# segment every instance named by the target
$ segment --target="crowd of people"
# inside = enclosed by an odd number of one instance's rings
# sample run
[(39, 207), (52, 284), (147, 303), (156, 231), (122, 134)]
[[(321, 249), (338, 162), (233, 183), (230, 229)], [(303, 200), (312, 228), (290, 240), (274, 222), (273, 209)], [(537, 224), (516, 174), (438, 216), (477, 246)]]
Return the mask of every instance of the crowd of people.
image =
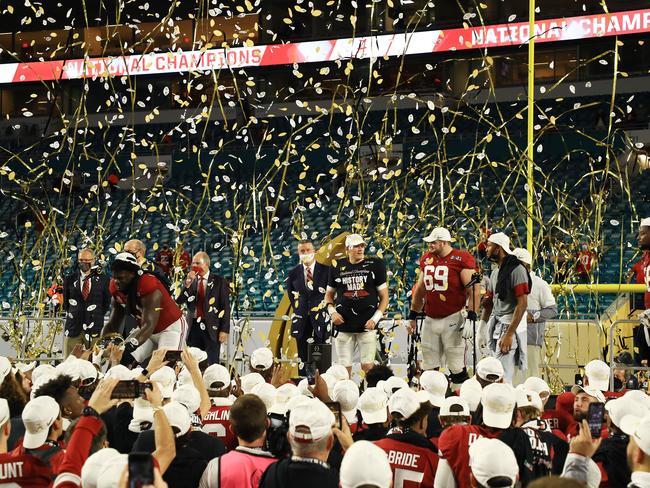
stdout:
[(123, 349), (110, 343), (105, 349), (80, 350), (58, 365), (12, 362), (0, 357), (0, 485), (5, 486), (38, 487), (275, 487), (387, 488), (391, 487), (650, 487), (650, 395), (637, 389), (619, 393), (609, 392), (610, 367), (598, 359), (587, 364), (582, 382), (556, 396), (542, 378), (532, 376), (516, 387), (505, 381), (504, 366), (494, 357), (481, 359), (474, 375), (456, 388), (442, 372), (427, 369), (410, 384), (382, 364), (369, 368), (361, 386), (351, 380), (345, 366), (335, 365), (315, 377), (312, 385), (306, 377), (295, 383), (275, 360), (271, 349), (261, 348), (252, 353), (248, 373), (237, 377), (221, 364), (208, 365), (206, 352), (196, 348), (186, 348), (172, 361), (166, 349), (155, 350), (145, 367), (128, 368), (121, 364)]

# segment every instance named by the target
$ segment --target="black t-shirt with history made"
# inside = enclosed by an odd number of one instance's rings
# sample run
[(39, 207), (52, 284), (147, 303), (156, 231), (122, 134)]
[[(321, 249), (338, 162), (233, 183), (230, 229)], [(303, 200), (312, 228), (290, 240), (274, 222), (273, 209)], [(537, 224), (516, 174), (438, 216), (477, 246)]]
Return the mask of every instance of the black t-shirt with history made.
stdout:
[(385, 263), (377, 257), (367, 257), (361, 262), (353, 264), (347, 259), (338, 260), (335, 266), (330, 267), (328, 287), (336, 289), (336, 311), (344, 317), (344, 323), (336, 327), (339, 332), (364, 332), (364, 326), (376, 311), (379, 303), (378, 292), (387, 286), (387, 276)]

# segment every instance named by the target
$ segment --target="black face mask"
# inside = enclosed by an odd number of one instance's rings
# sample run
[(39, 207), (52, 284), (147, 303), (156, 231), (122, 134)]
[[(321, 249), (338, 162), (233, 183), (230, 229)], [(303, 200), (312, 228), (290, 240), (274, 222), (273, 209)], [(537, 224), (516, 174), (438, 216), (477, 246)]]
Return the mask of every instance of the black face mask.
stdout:
[(79, 263), (78, 265), (80, 270), (85, 273), (89, 272), (91, 268), (91, 264), (89, 263)]

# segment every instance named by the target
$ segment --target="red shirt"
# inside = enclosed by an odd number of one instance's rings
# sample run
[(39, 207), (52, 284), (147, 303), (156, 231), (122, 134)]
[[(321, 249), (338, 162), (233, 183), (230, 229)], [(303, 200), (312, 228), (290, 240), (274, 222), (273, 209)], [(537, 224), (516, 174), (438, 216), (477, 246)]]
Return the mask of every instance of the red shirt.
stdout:
[(15, 483), (20, 486), (34, 488), (51, 486), (65, 455), (65, 451), (57, 446), (44, 445), (37, 449), (26, 451), (21, 444), (9, 453), (0, 454), (0, 485), (7, 483)]
[(452, 425), (443, 431), (438, 441), (438, 445), (440, 452), (440, 457), (445, 459), (449, 465), (453, 473), (458, 488), (471, 488), (470, 478), (469, 455), (469, 447), (478, 437), (497, 438), (501, 435), (501, 431), (493, 432), (489, 429), (483, 426), (475, 425)]
[(155, 259), (156, 263), (160, 266), (165, 273), (169, 273), (172, 265), (173, 253), (169, 250), (162, 250), (158, 252)]
[(70, 438), (64, 458), (59, 468), (56, 486), (59, 488), (81, 487), (81, 470), (88, 457), (93, 439), (103, 428), (103, 423), (100, 419), (93, 416), (82, 416), (76, 426)]
[[(161, 308), (158, 322), (155, 327), (153, 333), (158, 333), (163, 331), (173, 323), (179, 320), (182, 316), (181, 310), (172, 298), (163, 284), (153, 275), (146, 273), (139, 277), (137, 288), (137, 302), (136, 306), (137, 312), (136, 321), (141, 325), (142, 314), (141, 297), (146, 296), (158, 290), (162, 293), (160, 308)], [(116, 288), (115, 284), (112, 278), (109, 285), (109, 291), (118, 303), (124, 307), (126, 306), (127, 296)]]
[(558, 409), (552, 409), (542, 412), (541, 419), (545, 420), (549, 426), (554, 431), (553, 433), (557, 435), (555, 431), (562, 432), (564, 440), (566, 438), (566, 434), (570, 425), (575, 422), (572, 416), (564, 410)]
[(582, 274), (589, 273), (592, 265), (596, 255), (593, 251), (586, 250), (588, 251), (580, 251), (577, 256), (576, 269), (578, 274)]
[(461, 280), (461, 271), (465, 269), (476, 270), (476, 262), (473, 256), (465, 251), (454, 249), (444, 258), (439, 258), (429, 252), (423, 255), (420, 262), (420, 268), (423, 274), (423, 280), (426, 292), (425, 299), (425, 312), (428, 317), (435, 318), (443, 318), (453, 314), (463, 309), (466, 303), (466, 291)]
[(202, 431), (223, 441), (228, 451), (234, 449), (238, 444), (237, 438), (230, 428), (229, 414), (231, 404), (225, 405), (212, 405), (209, 411), (202, 420), (203, 426)]
[(645, 251), (642, 262), (643, 264), (643, 281), (646, 286), (646, 290), (644, 296), (644, 305), (646, 309), (650, 309), (650, 251)]
[[(435, 446), (428, 441), (429, 446), (424, 445), (427, 441), (424, 437), (413, 433), (397, 435), (400, 440), (389, 438), (384, 438), (374, 443), (386, 452), (393, 472), (393, 487), (409, 488), (432, 487), (439, 459), (435, 451)], [(426, 442), (411, 443), (406, 441), (410, 437), (417, 437)]]

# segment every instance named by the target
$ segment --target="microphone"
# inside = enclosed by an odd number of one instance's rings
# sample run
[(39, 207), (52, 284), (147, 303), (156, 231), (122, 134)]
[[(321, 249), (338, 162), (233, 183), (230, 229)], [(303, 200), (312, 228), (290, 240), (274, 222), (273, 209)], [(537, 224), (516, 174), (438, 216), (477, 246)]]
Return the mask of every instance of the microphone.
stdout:
[(483, 277), (482, 273), (478, 272), (474, 272), (470, 281), (466, 286), (465, 284), (465, 288), (469, 288), (475, 285), (480, 283)]

